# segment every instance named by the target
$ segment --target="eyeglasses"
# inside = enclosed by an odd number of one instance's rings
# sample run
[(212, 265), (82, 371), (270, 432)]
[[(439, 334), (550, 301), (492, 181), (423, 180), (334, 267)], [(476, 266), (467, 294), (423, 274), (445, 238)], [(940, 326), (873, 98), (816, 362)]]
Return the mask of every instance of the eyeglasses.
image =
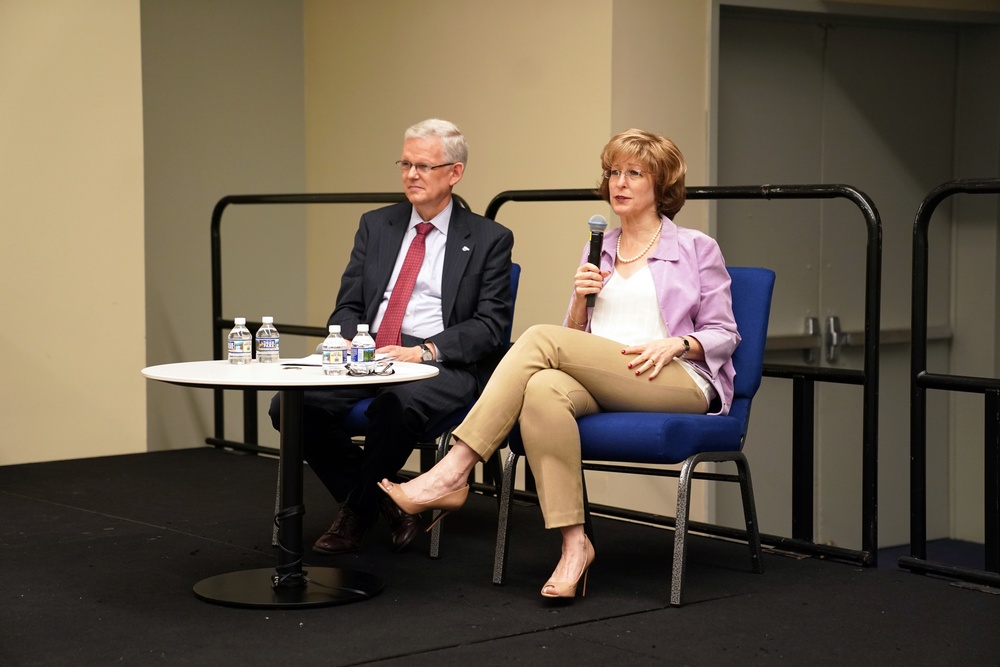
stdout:
[(615, 169), (607, 170), (607, 169), (603, 171), (603, 178), (608, 179), (612, 178), (617, 179), (621, 177), (623, 173), (629, 181), (637, 181), (649, 172), (644, 172), (639, 170), (631, 169), (625, 170)]
[(417, 172), (424, 175), (428, 174), (434, 170), (456, 164), (456, 162), (451, 162), (438, 165), (419, 164), (415, 164), (405, 160), (401, 160), (394, 163), (400, 168), (401, 172), (408, 172), (411, 168), (416, 169)]
[(393, 363), (390, 361), (377, 361), (368, 366), (364, 364), (345, 364), (348, 375), (357, 377), (362, 376), (376, 375), (381, 376), (388, 376), (394, 374)]

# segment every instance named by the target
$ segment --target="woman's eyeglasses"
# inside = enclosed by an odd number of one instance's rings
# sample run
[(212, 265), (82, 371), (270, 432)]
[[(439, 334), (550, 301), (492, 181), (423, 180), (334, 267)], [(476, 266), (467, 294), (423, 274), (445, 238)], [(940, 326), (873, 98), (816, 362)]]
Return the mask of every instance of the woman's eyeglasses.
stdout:
[(626, 170), (614, 169), (606, 170), (603, 171), (603, 179), (609, 179), (611, 178), (618, 179), (624, 174), (629, 181), (635, 181), (641, 179), (645, 173), (650, 173), (648, 172), (643, 172), (639, 170), (631, 169)]

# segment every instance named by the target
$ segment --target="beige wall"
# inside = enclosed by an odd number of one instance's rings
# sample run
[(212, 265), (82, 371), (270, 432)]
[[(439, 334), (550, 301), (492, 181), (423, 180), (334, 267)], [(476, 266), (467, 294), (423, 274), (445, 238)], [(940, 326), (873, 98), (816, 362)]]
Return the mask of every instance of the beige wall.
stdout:
[[(456, 190), (480, 213), (495, 195), (506, 190), (548, 188), (589, 188), (597, 185), (600, 150), (613, 133), (636, 125), (674, 137), (691, 162), (691, 182), (706, 182), (709, 3), (689, 0), (553, 0), (541, 3), (525, 0), (488, 4), (446, 0), (415, 6), (403, 2), (357, 3), (306, 0), (307, 180), (311, 191), (400, 191), (399, 175), (392, 164), (398, 157), (404, 128), (415, 122), (435, 115), (457, 122), (471, 143), (467, 174)], [(593, 213), (610, 213), (604, 203), (550, 204), (509, 204), (502, 207), (497, 219), (515, 232), (514, 258), (524, 269), (515, 317), (515, 336), (534, 322), (561, 322), (574, 271), (588, 235), (585, 223)], [(355, 227), (360, 207), (345, 212), (317, 211), (310, 213), (309, 320), (321, 323), (332, 309), (334, 289), (349, 249), (344, 235)], [(693, 205), (684, 223), (704, 229), (708, 217)], [(364, 54), (349, 60), (344, 53)]]
[[(212, 358), (211, 314), (210, 221), (214, 205), (225, 195), (302, 192), (305, 188), (302, 6), (300, 0), (142, 0), (142, 60), (146, 179), (146, 215), (147, 365)], [(223, 318), (245, 317), (252, 322), (270, 314), (278, 322), (302, 323), (305, 318), (304, 209), (286, 206), (230, 206), (222, 217)], [(148, 388), (148, 447), (153, 450), (200, 446), (213, 431), (212, 391), (150, 382)], [(227, 392), (226, 437), (240, 441), (243, 434), (240, 392)], [(268, 394), (261, 393), (260, 441), (273, 446), (278, 440), (265, 415)], [(282, 351), (286, 356), (303, 356), (303, 340), (285, 339)]]
[(139, 12), (138, 3), (65, 0), (1, 0), (0, 5), (0, 208), (5, 240), (0, 251), (0, 282), (3, 286), (4, 339), (9, 347), (0, 397), (4, 435), (0, 445), (0, 465), (143, 451), (146, 443), (145, 380), (138, 374), (145, 360), (143, 221), (143, 157)]
[[(145, 365), (211, 357), (209, 224), (212, 207), (224, 194), (304, 191), (302, 8), (300, 0), (144, 0), (140, 3), (103, 0), (0, 0), (0, 151), (0, 217), (8, 228), (0, 267), (4, 287), (3, 311), (13, 325), (7, 335), (15, 345), (1, 399), (5, 437), (0, 446), (0, 465), (201, 445), (212, 430), (211, 392), (148, 382), (138, 373)], [(224, 240), (228, 316), (273, 314), (280, 322), (305, 319), (304, 210), (246, 210), (227, 212)], [(240, 437), (238, 396), (230, 394), (227, 436)], [(266, 423), (261, 435), (276, 442)], [(289, 341), (290, 352), (305, 347)], [(81, 348), (94, 339), (95, 350)]]
[[(468, 170), (456, 190), (481, 214), (493, 196), (504, 190), (532, 188), (584, 188), (597, 186), (599, 152), (611, 130), (611, 2), (603, 0), (514, 1), (490, 4), (450, 0), (415, 5), (403, 2), (361, 3), (306, 0), (307, 165), (309, 189), (317, 191), (400, 191), (400, 176), (393, 164), (399, 157), (404, 129), (427, 117), (443, 117), (458, 124), (471, 144)], [(515, 232), (514, 260), (525, 266), (515, 320), (515, 335), (531, 323), (561, 321), (572, 273), (588, 235), (585, 224), (594, 211), (607, 211), (603, 203), (562, 206), (550, 214), (550, 207), (507, 204), (498, 219)], [(338, 244), (330, 240), (334, 230), (352, 231), (358, 222), (356, 210), (336, 218), (332, 211), (310, 217), (310, 318), (321, 323), (332, 310), (334, 290), (349, 250), (347, 241)]]

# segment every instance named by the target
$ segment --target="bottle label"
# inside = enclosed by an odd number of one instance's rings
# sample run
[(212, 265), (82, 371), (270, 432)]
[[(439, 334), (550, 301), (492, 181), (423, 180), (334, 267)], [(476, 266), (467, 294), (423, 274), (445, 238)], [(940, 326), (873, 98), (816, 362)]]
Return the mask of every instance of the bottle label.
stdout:
[(322, 363), (325, 365), (342, 365), (346, 363), (346, 349), (325, 349), (323, 352), (323, 359)]
[(231, 354), (246, 354), (248, 355), (252, 353), (251, 340), (228, 340), (228, 352)]
[(279, 338), (261, 338), (257, 337), (257, 348), (258, 352), (279, 351)]
[(355, 363), (362, 362), (372, 362), (375, 358), (375, 347), (365, 347), (359, 348), (352, 348), (351, 353), (351, 361)]

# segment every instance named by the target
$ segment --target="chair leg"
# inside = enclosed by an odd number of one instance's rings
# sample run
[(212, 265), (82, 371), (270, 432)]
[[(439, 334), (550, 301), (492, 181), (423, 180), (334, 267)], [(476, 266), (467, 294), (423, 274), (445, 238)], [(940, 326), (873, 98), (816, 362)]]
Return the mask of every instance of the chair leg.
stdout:
[[(502, 491), (502, 481), (504, 477), (498, 457), (495, 453), (488, 461), (484, 462), (484, 483), (488, 482), (493, 484), (499, 504)], [(443, 525), (444, 521), (438, 521), (431, 530), (431, 539), (429, 553), (430, 558), (435, 559), (440, 558), (440, 547)], [(447, 453), (452, 444), (452, 429), (448, 429), (440, 436), (435, 456), (435, 463), (443, 458)], [(432, 520), (437, 518), (440, 512), (436, 511), (432, 513)]]
[(694, 454), (685, 460), (678, 478), (678, 492), (672, 577), (670, 602), (672, 606), (681, 606), (681, 595), (684, 573), (688, 517), (690, 512), (690, 482), (697, 464), (704, 462), (720, 462), (733, 461), (737, 467), (737, 476), (729, 481), (739, 481), (743, 504), (752, 569), (756, 573), (764, 572), (761, 551), (761, 543), (748, 461), (742, 452), (710, 453)]
[(761, 551), (761, 541), (757, 519), (751, 478), (748, 461), (742, 453), (738, 453), (733, 459), (737, 467), (743, 505), (752, 568), (755, 573), (763, 573), (763, 566)]
[(509, 542), (509, 533), (508, 528), (513, 499), (514, 483), (518, 455), (511, 450), (507, 457), (503, 472), (498, 521), (498, 527), (493, 576), (493, 584), (502, 585), (505, 579), (505, 571), (508, 554)]
[(670, 597), (670, 604), (677, 607), (681, 606), (682, 590), (686, 552), (687, 525), (690, 508), (690, 488), (691, 476), (699, 461), (696, 455), (685, 460), (678, 478), (677, 505), (675, 519), (674, 552), (673, 558)]

